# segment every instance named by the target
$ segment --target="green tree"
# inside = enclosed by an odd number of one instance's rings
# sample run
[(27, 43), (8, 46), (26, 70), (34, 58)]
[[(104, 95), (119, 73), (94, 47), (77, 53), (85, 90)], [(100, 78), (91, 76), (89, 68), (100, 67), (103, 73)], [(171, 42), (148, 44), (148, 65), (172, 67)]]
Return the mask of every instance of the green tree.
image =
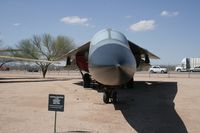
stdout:
[[(41, 60), (56, 61), (62, 58), (64, 54), (65, 54), (74, 47), (74, 43), (73, 40), (66, 36), (58, 36), (55, 38), (49, 34), (44, 34), (40, 36), (38, 35), (34, 35), (31, 39), (27, 39), (20, 41), (20, 42), (16, 47), (22, 51), (20, 51), (14, 52), (14, 56), (26, 58)], [(53, 63), (37, 62), (36, 63), (41, 69), (43, 74), (43, 78), (45, 78), (48, 67)]]

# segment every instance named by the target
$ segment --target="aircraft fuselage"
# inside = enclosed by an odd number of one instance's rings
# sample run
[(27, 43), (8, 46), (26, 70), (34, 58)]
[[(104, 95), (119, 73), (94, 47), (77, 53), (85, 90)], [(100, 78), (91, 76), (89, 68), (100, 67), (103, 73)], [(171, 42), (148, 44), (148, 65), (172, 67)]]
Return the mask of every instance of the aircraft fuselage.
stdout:
[(121, 33), (110, 29), (106, 29), (106, 30), (99, 31), (99, 32), (95, 34), (91, 41), (91, 46), (90, 44), (88, 59), (88, 65), (89, 71), (93, 78), (100, 83), (106, 85), (114, 86), (121, 85), (126, 83), (131, 79), (132, 79), (136, 70), (136, 63), (135, 58), (129, 47), (128, 41), (125, 36)]

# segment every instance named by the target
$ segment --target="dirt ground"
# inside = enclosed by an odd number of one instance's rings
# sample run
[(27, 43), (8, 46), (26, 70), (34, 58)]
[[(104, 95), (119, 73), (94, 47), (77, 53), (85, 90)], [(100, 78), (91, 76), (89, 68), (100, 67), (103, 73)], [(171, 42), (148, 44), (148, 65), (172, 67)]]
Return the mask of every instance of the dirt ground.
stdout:
[(58, 112), (57, 119), (57, 133), (76, 132), (109, 133), (130, 133), (134, 132), (145, 133), (188, 133), (186, 132), (195, 133), (200, 132), (200, 78), (186, 78), (188, 77), (171, 78), (160, 76), (150, 76), (147, 74), (136, 74), (134, 88), (130, 89), (122, 89), (118, 90), (119, 103), (114, 105), (112, 104), (104, 104), (102, 100), (103, 93), (99, 90), (94, 88), (84, 89), (82, 86), (82, 79), (80, 78), (80, 74), (74, 73), (61, 73), (57, 74), (51, 73), (47, 74), (47, 79), (40, 79), (41, 75), (39, 74), (23, 72), (0, 72), (0, 133), (54, 133), (54, 112), (48, 110), (48, 95), (52, 93), (55, 94), (65, 94), (65, 112)]

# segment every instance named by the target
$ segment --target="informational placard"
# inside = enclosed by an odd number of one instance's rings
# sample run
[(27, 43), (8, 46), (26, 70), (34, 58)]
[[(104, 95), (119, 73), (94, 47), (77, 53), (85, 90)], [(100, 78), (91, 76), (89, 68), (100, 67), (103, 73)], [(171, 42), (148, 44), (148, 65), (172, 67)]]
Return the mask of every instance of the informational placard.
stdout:
[(64, 110), (64, 103), (65, 99), (64, 95), (53, 94), (49, 94), (49, 98), (48, 109), (50, 111), (58, 111), (63, 112)]

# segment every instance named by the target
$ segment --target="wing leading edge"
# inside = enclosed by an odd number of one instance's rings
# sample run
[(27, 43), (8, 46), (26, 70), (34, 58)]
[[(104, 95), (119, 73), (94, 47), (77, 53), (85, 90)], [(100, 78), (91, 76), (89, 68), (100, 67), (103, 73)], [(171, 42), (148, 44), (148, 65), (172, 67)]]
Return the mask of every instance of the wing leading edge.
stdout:
[(145, 49), (141, 47), (130, 41), (128, 41), (129, 43), (130, 48), (134, 55), (135, 54), (140, 55), (141, 58), (145, 58), (146, 56), (147, 54), (150, 59), (161, 59), (159, 57)]
[(89, 52), (90, 42), (91, 41), (88, 42), (81, 46), (68, 52), (68, 53), (63, 56), (64, 57), (72, 57), (72, 58), (76, 56), (76, 54), (85, 53)]
[[(68, 52), (68, 53), (64, 55), (64, 57), (71, 58), (75, 59), (76, 61), (77, 66), (82, 70), (89, 72), (88, 71), (88, 56), (90, 44), (90, 41), (81, 46)], [(149, 60), (150, 59), (160, 59), (159, 57), (145, 49), (141, 47), (130, 41), (128, 41), (130, 48), (132, 52), (136, 59), (137, 63), (137, 67), (140, 66), (142, 66), (145, 62), (146, 64), (150, 63)], [(146, 61), (147, 60), (149, 61)]]
[(77, 48), (70, 51), (66, 54), (63, 56), (68, 58), (66, 59), (68, 60), (72, 59), (70, 58), (75, 59), (76, 63), (80, 70), (85, 70), (83, 71), (89, 72), (88, 67), (88, 56), (90, 44), (90, 42), (88, 42), (83, 45)]

